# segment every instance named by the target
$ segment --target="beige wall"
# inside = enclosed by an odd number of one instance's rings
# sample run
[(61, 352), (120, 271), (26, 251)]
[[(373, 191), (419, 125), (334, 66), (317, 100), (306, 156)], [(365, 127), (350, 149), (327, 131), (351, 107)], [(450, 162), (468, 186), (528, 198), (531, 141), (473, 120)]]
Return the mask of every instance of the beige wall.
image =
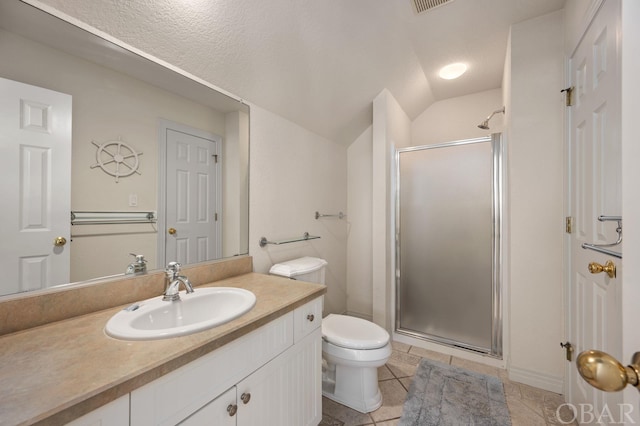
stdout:
[(347, 204), (349, 231), (347, 243), (347, 313), (370, 320), (372, 319), (373, 290), (372, 285), (372, 189), (372, 126), (370, 126), (348, 147), (347, 154), (348, 171), (347, 182)]
[(385, 89), (373, 100), (373, 114), (372, 139), (373, 143), (372, 156), (372, 295), (372, 313), (373, 321), (391, 331), (393, 322), (392, 313), (393, 296), (392, 292), (395, 273), (394, 229), (393, 184), (392, 165), (395, 149), (410, 146), (411, 142), (411, 122), (409, 118), (389, 91)]
[(439, 101), (433, 104), (411, 122), (411, 137), (413, 146), (427, 145), (452, 141), (483, 137), (491, 133), (498, 133), (503, 131), (504, 114), (496, 114), (489, 122), (490, 130), (483, 130), (476, 127), (494, 111), (499, 109), (503, 106), (502, 89), (494, 89), (473, 94)]
[(509, 267), (510, 271), (508, 276), (509, 294), (507, 305), (510, 324), (509, 375), (511, 379), (553, 391), (562, 392), (564, 361), (563, 352), (556, 350), (564, 335), (563, 298), (563, 211), (564, 199), (563, 184), (564, 178), (563, 133), (564, 101), (559, 91), (564, 81), (563, 32), (563, 14), (561, 11), (513, 25), (511, 31), (508, 76), (511, 82), (507, 93), (508, 117), (508, 167)]
[[(253, 258), (255, 272), (267, 273), (273, 264), (304, 256), (320, 257), (328, 261), (326, 280), (328, 291), (325, 297), (324, 314), (345, 312), (347, 295), (346, 278), (346, 251), (348, 224), (351, 219), (347, 207), (347, 153), (345, 147), (317, 135), (279, 116), (252, 104), (250, 117), (251, 131), (250, 174), (250, 226), (249, 251)], [(276, 241), (302, 236), (304, 232), (321, 237), (315, 240), (259, 247), (258, 242), (261, 237)], [(346, 219), (329, 218), (315, 219), (315, 211), (325, 214), (336, 214), (341, 211), (347, 214)]]

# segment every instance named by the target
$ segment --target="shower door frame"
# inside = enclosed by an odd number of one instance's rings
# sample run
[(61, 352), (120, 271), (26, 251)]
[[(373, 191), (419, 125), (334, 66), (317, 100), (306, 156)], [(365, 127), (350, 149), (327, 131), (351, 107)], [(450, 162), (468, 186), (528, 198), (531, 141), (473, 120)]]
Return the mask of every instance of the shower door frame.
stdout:
[[(501, 133), (495, 133), (486, 137), (461, 140), (430, 145), (415, 146), (396, 149), (395, 156), (395, 323), (394, 332), (408, 336), (416, 339), (428, 341), (454, 348), (473, 352), (499, 359), (503, 358), (503, 318), (502, 295), (502, 261), (503, 209), (504, 199), (503, 141)], [(400, 154), (409, 152), (481, 143), (491, 142), (492, 152), (492, 257), (492, 314), (491, 347), (487, 348), (480, 347), (446, 338), (401, 328), (400, 319), (401, 254), (400, 193)]]

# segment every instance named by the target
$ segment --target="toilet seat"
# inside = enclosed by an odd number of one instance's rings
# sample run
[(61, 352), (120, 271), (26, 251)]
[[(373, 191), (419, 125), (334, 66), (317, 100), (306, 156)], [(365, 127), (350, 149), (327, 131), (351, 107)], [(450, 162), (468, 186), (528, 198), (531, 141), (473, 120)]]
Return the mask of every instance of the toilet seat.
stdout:
[(322, 320), (322, 336), (325, 341), (339, 347), (357, 350), (371, 350), (385, 347), (389, 342), (390, 337), (387, 331), (372, 322), (360, 318), (344, 315), (330, 314)]
[(380, 348), (365, 350), (344, 348), (323, 340), (322, 347), (323, 356), (333, 362), (338, 362), (343, 364), (361, 367), (372, 366), (378, 367), (384, 364), (390, 356), (392, 351), (390, 343)]

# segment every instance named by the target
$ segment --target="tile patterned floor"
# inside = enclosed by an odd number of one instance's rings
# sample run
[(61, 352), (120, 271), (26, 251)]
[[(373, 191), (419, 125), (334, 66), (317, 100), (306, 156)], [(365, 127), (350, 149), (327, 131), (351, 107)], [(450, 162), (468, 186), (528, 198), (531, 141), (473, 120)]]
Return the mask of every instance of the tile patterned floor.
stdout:
[(502, 380), (513, 426), (544, 426), (565, 424), (556, 417), (557, 408), (565, 402), (561, 395), (511, 381), (507, 377), (506, 371), (493, 367), (400, 343), (394, 342), (392, 355), (386, 365), (378, 369), (379, 386), (383, 397), (383, 406), (371, 413), (363, 414), (323, 397), (323, 419), (319, 426), (362, 426), (366, 425), (387, 426), (397, 425), (402, 412), (402, 407), (413, 377), (421, 359), (426, 358), (464, 368), (481, 373), (498, 377)]

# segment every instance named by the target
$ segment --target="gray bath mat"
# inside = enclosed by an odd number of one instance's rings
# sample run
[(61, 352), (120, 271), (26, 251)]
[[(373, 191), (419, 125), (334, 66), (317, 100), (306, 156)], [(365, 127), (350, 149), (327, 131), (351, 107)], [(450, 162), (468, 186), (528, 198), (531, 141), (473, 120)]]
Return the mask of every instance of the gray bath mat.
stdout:
[(403, 407), (403, 412), (398, 426), (452, 426), (469, 425), (496, 426), (511, 425), (510, 415), (506, 403), (503, 386), (500, 379), (460, 368), (428, 360), (423, 359), (418, 367)]

